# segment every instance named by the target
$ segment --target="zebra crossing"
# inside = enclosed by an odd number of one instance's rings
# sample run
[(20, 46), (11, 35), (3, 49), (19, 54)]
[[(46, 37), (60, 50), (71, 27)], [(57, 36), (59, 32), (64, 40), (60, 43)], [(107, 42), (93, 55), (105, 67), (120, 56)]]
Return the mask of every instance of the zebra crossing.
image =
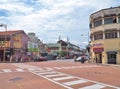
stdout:
[(28, 71), (34, 70), (38, 69), (36, 70), (55, 70), (68, 69), (81, 68), (88, 68), (97, 67), (101, 67), (96, 65), (88, 66), (68, 66), (64, 67), (66, 66), (56, 67), (51, 67), (53, 68), (47, 67), (39, 68), (35, 66), (31, 66), (31, 68), (29, 65), (25, 65), (21, 63), (22, 64), (14, 64), (12, 65), (16, 65), (21, 68), (17, 69), (0, 69), (0, 73), (5, 73), (18, 72), (24, 72), (26, 68)]
[(23, 72), (27, 71), (20, 68), (16, 68), (18, 69), (0, 69), (0, 73), (6, 73), (19, 72)]
[(120, 89), (120, 87), (118, 87), (102, 83), (86, 79), (75, 76), (68, 74), (67, 74), (60, 72), (54, 70), (50, 68), (44, 69), (40, 68), (36, 66), (29, 65), (23, 64), (12, 64), (22, 69), (25, 69), (30, 70), (28, 71), (36, 75), (44, 78), (54, 83), (64, 87), (68, 89), (75, 89), (75, 86), (79, 87), (76, 89), (104, 89), (102, 88), (107, 89), (113, 88), (116, 89)]

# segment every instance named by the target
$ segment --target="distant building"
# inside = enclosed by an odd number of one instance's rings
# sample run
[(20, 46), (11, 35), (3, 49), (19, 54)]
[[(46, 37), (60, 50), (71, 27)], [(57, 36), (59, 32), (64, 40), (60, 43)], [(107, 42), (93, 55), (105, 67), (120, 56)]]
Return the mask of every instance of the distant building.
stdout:
[(120, 7), (110, 7), (112, 8), (103, 9), (94, 13), (90, 15), (90, 38), (91, 36), (90, 51), (91, 59), (94, 59), (92, 60), (98, 63), (107, 64), (120, 64)]
[(46, 44), (47, 48), (48, 55), (49, 54), (57, 54), (57, 56), (73, 56), (75, 54), (79, 54), (80, 52), (80, 48), (77, 46), (68, 42), (62, 41), (64, 40), (60, 40), (56, 43), (50, 43)]
[(41, 53), (46, 52), (45, 50), (45, 46), (41, 40), (39, 39), (38, 38), (35, 33), (31, 32), (32, 33), (28, 33), (28, 35), (30, 39), (30, 41), (28, 43), (28, 52), (33, 55), (38, 56), (40, 56)]

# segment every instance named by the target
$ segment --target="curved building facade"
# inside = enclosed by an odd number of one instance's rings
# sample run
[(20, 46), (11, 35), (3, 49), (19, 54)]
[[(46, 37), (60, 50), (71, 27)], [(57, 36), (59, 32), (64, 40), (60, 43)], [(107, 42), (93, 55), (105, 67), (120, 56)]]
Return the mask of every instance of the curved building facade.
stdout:
[(90, 36), (91, 40), (90, 47), (90, 53), (92, 60), (98, 63), (107, 64), (120, 64), (120, 7), (110, 7), (112, 8), (103, 9), (94, 13), (90, 15)]

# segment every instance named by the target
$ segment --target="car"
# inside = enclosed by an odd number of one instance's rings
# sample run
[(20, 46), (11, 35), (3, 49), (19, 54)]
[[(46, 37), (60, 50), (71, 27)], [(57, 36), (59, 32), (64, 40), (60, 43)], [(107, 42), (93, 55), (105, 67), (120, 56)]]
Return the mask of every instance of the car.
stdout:
[(36, 58), (35, 57), (34, 62), (44, 61), (47, 61), (48, 60), (47, 57), (43, 56), (41, 56)]
[(43, 61), (47, 61), (48, 60), (46, 56), (42, 56), (38, 58), (40, 59), (38, 60)]
[(74, 61), (77, 62), (82, 60), (82, 57), (80, 56), (76, 58), (75, 57)]
[(81, 56), (80, 56), (74, 59), (75, 62), (80, 62), (85, 63), (83, 62), (89, 60), (89, 56), (85, 55)]
[(47, 55), (47, 59), (50, 60), (56, 60), (56, 56), (54, 55)]

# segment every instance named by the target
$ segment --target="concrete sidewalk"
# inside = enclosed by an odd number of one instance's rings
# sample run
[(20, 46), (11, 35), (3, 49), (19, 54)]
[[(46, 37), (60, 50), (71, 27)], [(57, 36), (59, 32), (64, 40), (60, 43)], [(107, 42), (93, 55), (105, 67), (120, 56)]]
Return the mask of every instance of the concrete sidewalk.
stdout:
[(97, 65), (108, 66), (120, 68), (120, 64), (99, 64)]

